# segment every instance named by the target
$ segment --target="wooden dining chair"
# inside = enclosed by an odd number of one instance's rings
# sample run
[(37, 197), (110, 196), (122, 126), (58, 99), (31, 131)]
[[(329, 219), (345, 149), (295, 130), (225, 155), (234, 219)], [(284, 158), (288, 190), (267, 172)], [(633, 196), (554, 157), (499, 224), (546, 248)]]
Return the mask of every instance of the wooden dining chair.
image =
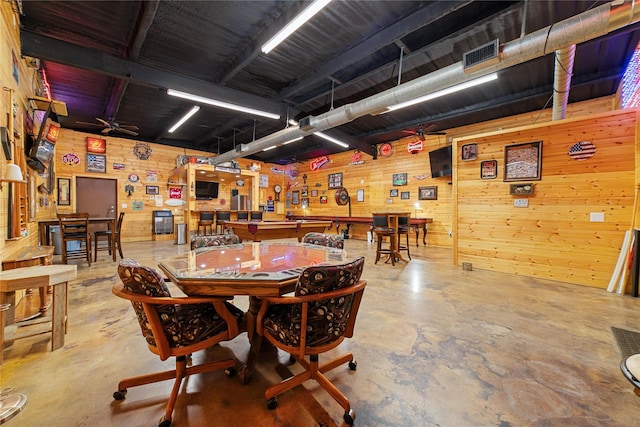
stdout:
[(276, 347), (287, 352), (303, 367), (304, 371), (268, 388), (265, 393), (268, 409), (275, 409), (277, 405), (277, 396), (311, 379), (316, 380), (344, 409), (344, 421), (350, 425), (354, 423), (355, 415), (347, 398), (324, 374), (331, 370), (348, 362), (349, 370), (355, 370), (357, 366), (352, 353), (346, 353), (320, 365), (318, 356), (335, 348), (346, 338), (352, 338), (359, 306), (366, 286), (366, 281), (360, 280), (364, 264), (364, 257), (359, 257), (355, 261), (340, 265), (307, 267), (300, 276), (296, 284), (294, 296), (270, 297), (262, 297), (262, 304), (256, 320), (257, 333), (265, 338)]
[[(93, 234), (94, 248), (94, 261), (97, 261), (97, 255), (98, 251), (108, 251), (115, 262), (116, 259), (115, 251), (113, 254), (111, 249), (113, 248), (118, 251), (121, 259), (123, 258), (123, 254), (121, 246), (121, 239), (120, 239), (123, 220), (125, 212), (121, 212), (115, 224), (115, 230), (108, 229), (95, 231)], [(105, 241), (106, 238), (106, 242), (104, 244), (100, 244), (101, 241)]]
[(215, 216), (215, 212), (211, 211), (200, 211), (199, 218), (197, 226), (197, 233), (199, 236), (202, 227), (203, 231), (202, 235), (207, 235), (207, 229), (209, 230), (209, 234), (213, 234), (213, 229)]
[(172, 297), (163, 279), (155, 269), (143, 266), (131, 259), (124, 259), (119, 264), (118, 273), (123, 284), (114, 286), (112, 290), (115, 295), (131, 302), (148, 348), (163, 361), (171, 357), (175, 358), (175, 369), (123, 379), (118, 384), (117, 390), (113, 395), (114, 400), (124, 400), (128, 388), (173, 379), (174, 383), (165, 410), (165, 415), (160, 419), (159, 427), (169, 427), (183, 378), (195, 374), (223, 369), (228, 376), (234, 376), (236, 361), (231, 358), (191, 366), (191, 354), (235, 337), (244, 330), (244, 313), (232, 304), (219, 297)]
[[(69, 258), (77, 258), (84, 257), (91, 266), (91, 235), (89, 229), (89, 213), (60, 213), (58, 216), (62, 246), (62, 263), (67, 264)], [(68, 243), (75, 242), (78, 247), (69, 247)]]

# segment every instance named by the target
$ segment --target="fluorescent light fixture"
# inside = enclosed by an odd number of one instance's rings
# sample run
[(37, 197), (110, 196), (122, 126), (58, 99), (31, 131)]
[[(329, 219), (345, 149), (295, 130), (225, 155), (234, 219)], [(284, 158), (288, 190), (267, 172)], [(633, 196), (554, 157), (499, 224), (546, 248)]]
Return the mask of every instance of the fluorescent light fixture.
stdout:
[(301, 136), (296, 138), (295, 138), (287, 141), (283, 143), (282, 144), (282, 145), (286, 145), (296, 141), (298, 141), (304, 138)]
[(196, 102), (210, 105), (241, 112), (260, 116), (277, 120), (280, 119), (280, 115), (242, 106), (208, 98), (171, 89), (167, 89), (167, 93), (168, 95), (190, 100)]
[(299, 123), (293, 119), (289, 119), (288, 121), (288, 125), (289, 124), (293, 126), (295, 126), (299, 125)]
[(198, 112), (200, 108), (199, 106), (195, 106), (188, 112), (177, 122), (167, 131), (170, 133), (172, 133), (185, 123), (188, 120), (197, 112)]
[(275, 146), (277, 145), (273, 145), (273, 146), (268, 147), (262, 150), (263, 152), (271, 150), (277, 147)]
[(314, 134), (328, 141), (345, 148), (349, 148), (349, 145), (332, 137), (321, 132), (315, 132)]
[(328, 4), (332, 0), (317, 0), (304, 10), (261, 47), (263, 53), (267, 54), (288, 37)]
[(434, 92), (418, 98), (387, 107), (387, 109), (382, 113), (393, 111), (410, 106), (430, 100), (453, 93), (478, 85), (486, 83), (497, 79), (497, 73), (494, 73), (475, 79), (444, 89)]

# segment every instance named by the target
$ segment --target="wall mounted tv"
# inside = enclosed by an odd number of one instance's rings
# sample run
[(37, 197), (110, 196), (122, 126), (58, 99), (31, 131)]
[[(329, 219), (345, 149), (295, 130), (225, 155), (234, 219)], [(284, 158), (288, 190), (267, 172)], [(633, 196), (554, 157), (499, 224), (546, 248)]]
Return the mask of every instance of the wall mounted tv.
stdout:
[(201, 181), (196, 181), (195, 190), (196, 200), (205, 200), (218, 199), (219, 182)]
[(433, 178), (451, 176), (452, 174), (452, 146), (450, 145), (429, 152), (430, 165), (431, 171), (431, 175)]

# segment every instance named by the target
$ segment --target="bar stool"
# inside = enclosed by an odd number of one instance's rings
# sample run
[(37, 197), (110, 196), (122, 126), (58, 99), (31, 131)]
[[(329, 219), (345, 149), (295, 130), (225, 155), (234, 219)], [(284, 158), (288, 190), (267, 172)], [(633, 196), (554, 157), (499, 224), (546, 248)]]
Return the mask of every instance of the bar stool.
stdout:
[(230, 221), (230, 215), (231, 215), (230, 211), (217, 211), (216, 214), (216, 233), (224, 233), (225, 229), (225, 222)]
[(200, 229), (203, 228), (203, 235), (207, 235), (207, 229), (209, 230), (209, 234), (213, 234), (213, 228), (214, 222), (215, 212), (201, 211), (197, 227), (197, 234), (200, 235)]
[(250, 217), (251, 221), (262, 221), (263, 219), (263, 212), (261, 211), (253, 211), (250, 213)]
[[(383, 213), (382, 214), (374, 213), (372, 215), (373, 232), (376, 236), (377, 242), (377, 246), (375, 263), (376, 265), (382, 255), (386, 255), (391, 259), (392, 265), (395, 265), (395, 260), (393, 243), (395, 231), (389, 227), (388, 215)], [(383, 241), (385, 237), (389, 237), (389, 247), (383, 247)]]
[[(398, 216), (398, 247), (397, 252), (406, 251), (408, 256), (409, 260), (411, 260), (410, 252), (409, 235), (411, 227), (410, 226), (410, 213), (409, 213)], [(406, 240), (403, 245), (400, 239), (403, 234)]]
[[(89, 230), (89, 213), (69, 213), (67, 214), (59, 214), (58, 217), (60, 227), (60, 231), (62, 239), (62, 262), (66, 265), (68, 259), (74, 257), (85, 257), (90, 267), (91, 265), (91, 236)], [(78, 248), (71, 249), (67, 247), (67, 242), (77, 242)]]
[(247, 211), (238, 211), (237, 214), (237, 220), (240, 221), (248, 221), (249, 219), (249, 212)]

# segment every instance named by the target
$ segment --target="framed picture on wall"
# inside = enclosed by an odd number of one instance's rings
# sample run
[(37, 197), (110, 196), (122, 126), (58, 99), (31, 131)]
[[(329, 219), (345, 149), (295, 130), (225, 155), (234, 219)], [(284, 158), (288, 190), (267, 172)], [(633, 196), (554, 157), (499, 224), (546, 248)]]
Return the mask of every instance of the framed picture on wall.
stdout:
[(159, 186), (146, 186), (146, 194), (154, 195), (158, 195), (159, 193)]
[(294, 191), (292, 191), (292, 198), (291, 203), (295, 205), (301, 204), (300, 203), (300, 191), (296, 190)]
[(495, 179), (497, 176), (497, 160), (487, 160), (481, 162), (480, 171), (481, 179)]
[(311, 190), (311, 197), (318, 197), (318, 190), (314, 189), (315, 190)]
[(57, 178), (57, 190), (58, 188), (57, 197), (57, 202), (58, 206), (71, 206), (70, 192), (71, 180), (68, 178)]
[(425, 186), (423, 187), (419, 187), (419, 195), (418, 199), (421, 200), (437, 200), (437, 191), (438, 187), (436, 186)]
[(401, 192), (400, 196), (401, 200), (409, 200), (410, 198), (410, 192), (408, 191), (404, 192)]
[(328, 187), (329, 189), (333, 189), (342, 188), (343, 184), (342, 183), (342, 173), (336, 173), (332, 174), (328, 174)]
[(106, 173), (106, 155), (91, 154), (87, 154), (86, 172), (93, 172)]
[(469, 143), (471, 144), (466, 144), (462, 146), (462, 152), (461, 159), (464, 161), (476, 160), (477, 158), (477, 144), (475, 143)]
[(542, 141), (516, 144), (505, 146), (504, 163), (504, 182), (517, 181), (540, 180), (541, 176), (542, 146)]
[(398, 189), (391, 189), (390, 192), (390, 197), (398, 197)]
[(392, 185), (395, 186), (402, 186), (407, 185), (407, 173), (397, 173), (392, 175)]

